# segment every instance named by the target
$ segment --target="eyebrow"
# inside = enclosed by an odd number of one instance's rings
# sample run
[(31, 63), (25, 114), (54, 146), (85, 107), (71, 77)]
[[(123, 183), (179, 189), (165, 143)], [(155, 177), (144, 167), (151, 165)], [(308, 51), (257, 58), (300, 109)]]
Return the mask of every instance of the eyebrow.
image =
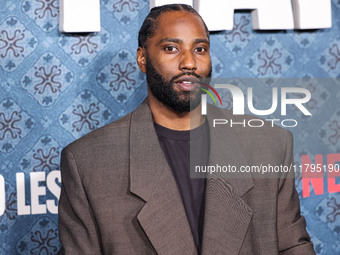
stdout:
[[(178, 38), (166, 38), (168, 37), (164, 38), (157, 43), (157, 45), (159, 45), (165, 42), (172, 42), (180, 44), (184, 41)], [(194, 40), (194, 43), (203, 43), (210, 44), (210, 41), (206, 39), (201, 39), (199, 38)]]
[(206, 39), (195, 39), (195, 41), (193, 42), (198, 43), (203, 43), (210, 44), (210, 41)]

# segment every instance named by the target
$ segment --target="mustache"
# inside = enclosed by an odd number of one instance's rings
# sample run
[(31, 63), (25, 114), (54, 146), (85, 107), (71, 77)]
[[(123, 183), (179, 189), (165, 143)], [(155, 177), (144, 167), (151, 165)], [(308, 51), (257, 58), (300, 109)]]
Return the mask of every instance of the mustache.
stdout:
[(192, 76), (198, 79), (199, 81), (198, 83), (204, 84), (208, 82), (210, 78), (211, 77), (205, 77), (205, 78), (193, 72), (185, 72), (183, 73), (182, 73), (171, 78), (172, 79), (168, 82), (171, 84), (173, 84), (175, 81), (176, 80), (184, 76)]
[(175, 81), (176, 80), (184, 76), (193, 76), (200, 80), (202, 79), (202, 77), (193, 72), (185, 72), (183, 73), (182, 73), (171, 78), (170, 82), (172, 85)]

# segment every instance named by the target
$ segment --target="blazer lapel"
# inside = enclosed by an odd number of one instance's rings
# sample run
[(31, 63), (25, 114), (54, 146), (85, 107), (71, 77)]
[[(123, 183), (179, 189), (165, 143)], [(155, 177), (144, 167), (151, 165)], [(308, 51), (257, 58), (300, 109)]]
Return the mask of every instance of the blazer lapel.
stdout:
[(143, 199), (146, 203), (137, 216), (138, 221), (158, 254), (186, 254), (190, 255), (197, 254), (197, 252), (181, 198), (175, 179), (159, 144), (158, 138), (154, 128), (151, 112), (146, 100), (133, 114), (131, 118), (130, 155), (130, 191)]
[[(216, 173), (209, 176), (210, 177), (207, 181), (206, 191), (205, 214), (202, 253), (207, 255), (212, 254), (223, 254), (234, 255), (238, 254), (244, 239), (250, 222), (252, 217), (252, 210), (241, 197), (254, 186), (251, 174), (244, 173), (240, 174)], [(226, 119), (226, 117), (221, 111), (213, 107), (209, 107), (208, 117), (210, 132), (210, 155), (209, 166), (228, 166), (235, 166), (237, 170), (243, 165), (247, 165), (246, 159), (237, 137), (232, 128), (222, 125), (214, 127), (212, 125), (214, 118)]]

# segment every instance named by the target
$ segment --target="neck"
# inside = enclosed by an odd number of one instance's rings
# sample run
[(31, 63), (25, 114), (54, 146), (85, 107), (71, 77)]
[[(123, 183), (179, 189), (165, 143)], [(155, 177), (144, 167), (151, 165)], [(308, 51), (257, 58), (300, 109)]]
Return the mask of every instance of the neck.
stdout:
[(156, 99), (149, 91), (149, 105), (153, 116), (153, 120), (158, 124), (167, 128), (175, 130), (188, 130), (193, 129), (199, 126), (203, 123), (204, 119), (201, 113), (200, 109), (201, 109), (200, 105), (195, 109), (189, 112), (181, 113), (177, 113), (170, 109), (165, 105), (161, 102)]

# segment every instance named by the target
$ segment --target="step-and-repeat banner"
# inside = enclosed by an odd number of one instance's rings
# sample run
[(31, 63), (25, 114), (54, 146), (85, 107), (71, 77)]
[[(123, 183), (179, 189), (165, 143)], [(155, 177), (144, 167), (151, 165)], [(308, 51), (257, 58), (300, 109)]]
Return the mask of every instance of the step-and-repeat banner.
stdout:
[[(101, 0), (101, 31), (97, 33), (83, 34), (58, 33), (59, 1), (25, 0), (18, 1), (2, 0), (0, 5), (0, 254), (54, 254), (59, 250), (57, 210), (61, 181), (59, 168), (60, 152), (69, 143), (89, 132), (121, 117), (135, 109), (147, 96), (145, 78), (136, 65), (137, 34), (149, 8), (148, 1), (122, 0)], [(233, 31), (214, 32), (211, 36), (213, 72), (215, 78), (340, 78), (340, 1), (332, 0), (332, 28), (312, 31), (252, 31), (250, 12), (239, 12), (235, 14)], [(309, 82), (307, 88), (313, 96), (305, 106), (313, 116), (306, 116), (298, 110), (290, 114), (299, 124), (295, 127), (287, 127), (294, 135), (295, 161), (297, 165), (306, 164), (325, 166), (332, 165), (334, 172), (340, 163), (340, 81), (331, 83)], [(297, 174), (296, 187), (300, 196), (302, 213), (306, 218), (308, 231), (311, 236), (317, 254), (340, 255), (340, 177), (328, 179), (326, 172), (322, 178), (309, 179)], [(269, 79), (267, 90), (262, 93), (271, 95), (271, 84)], [(262, 101), (261, 96), (257, 96), (256, 101)]]

